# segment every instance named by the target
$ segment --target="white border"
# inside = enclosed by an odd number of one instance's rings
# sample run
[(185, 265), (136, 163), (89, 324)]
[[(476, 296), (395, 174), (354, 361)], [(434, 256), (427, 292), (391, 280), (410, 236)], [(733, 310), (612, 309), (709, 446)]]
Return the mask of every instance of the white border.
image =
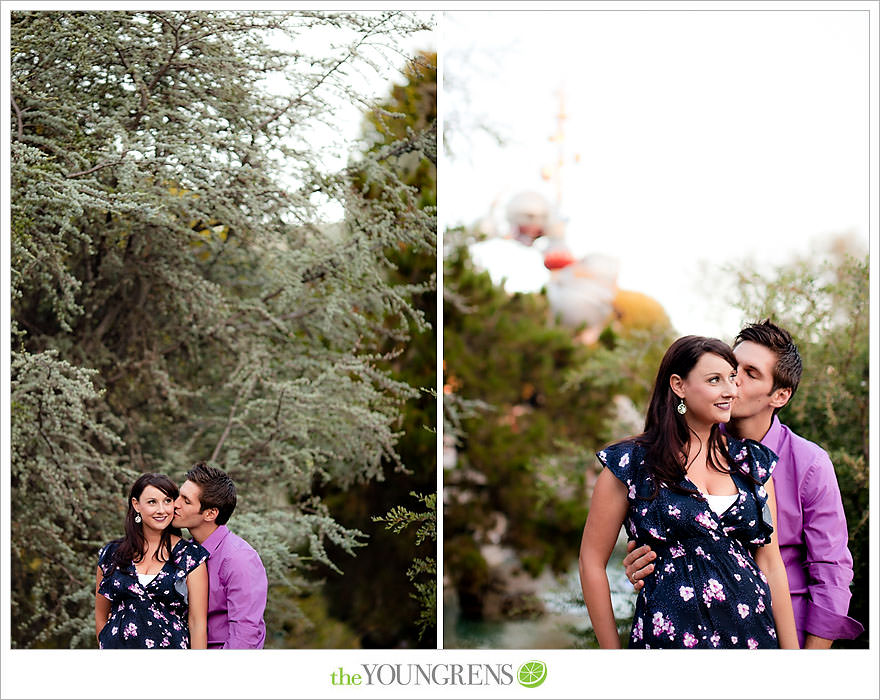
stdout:
[[(0, 698), (175, 697), (179, 698), (302, 697), (436, 697), (681, 698), (710, 696), (717, 698), (877, 698), (880, 694), (878, 671), (878, 556), (870, 561), (871, 650), (818, 652), (718, 652), (714, 653), (550, 650), (268, 650), (260, 652), (149, 652), (125, 652), (10, 650), (9, 606), (10, 602), (9, 383), (9, 133), (4, 129), (0, 135), (3, 186), (0, 195), (3, 263), (0, 270), (2, 329), (2, 422), (0, 428), (2, 471), (2, 536), (0, 632), (2, 651)], [(307, 7), (314, 9), (527, 10), (646, 10), (650, 11), (741, 10), (868, 10), (871, 36), (870, 202), (871, 284), (870, 471), (878, 474), (878, 242), (878, 143), (878, 2), (753, 2), (546, 2), (539, 6), (532, 2), (468, 2), (302, 3), (260, 2), (252, 5), (264, 9)], [(548, 678), (540, 688), (529, 690), (517, 686), (440, 686), (415, 688), (406, 686), (332, 686), (329, 676), (337, 668), (356, 671), (361, 664), (520, 664), (534, 658), (548, 663)], [(22, 2), (2, 3), (2, 94), (9, 92), (9, 11), (25, 9), (131, 9), (190, 5), (204, 7), (206, 3)], [(442, 644), (442, 279), (442, 265), (438, 271), (438, 421), (438, 644)], [(442, 45), (438, 44), (438, 79), (441, 89), (438, 99), (438, 148), (442, 154)], [(879, 513), (876, 476), (871, 480), (870, 512)], [(871, 551), (877, 553), (878, 528), (876, 515), (870, 522)], [(240, 8), (240, 3), (213, 2), (210, 7)], [(438, 207), (442, 208), (442, 172), (438, 172)], [(438, 254), (442, 254), (442, 235), (439, 231)]]

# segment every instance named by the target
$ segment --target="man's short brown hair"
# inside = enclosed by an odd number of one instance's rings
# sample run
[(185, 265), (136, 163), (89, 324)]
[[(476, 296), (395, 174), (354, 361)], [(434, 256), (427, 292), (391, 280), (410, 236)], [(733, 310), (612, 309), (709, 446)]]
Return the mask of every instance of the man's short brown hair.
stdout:
[(234, 510), (237, 502), (236, 488), (232, 479), (219, 468), (211, 466), (204, 462), (197, 462), (185, 475), (186, 480), (198, 485), (200, 489), (200, 513), (210, 508), (218, 508), (218, 515), (214, 522), (218, 525), (223, 525), (228, 521)]
[[(789, 404), (798, 387), (802, 372), (802, 361), (798, 350), (789, 332), (773, 323), (768, 319), (755, 323), (749, 324), (742, 329), (734, 341), (734, 348), (742, 342), (749, 341), (764, 346), (773, 351), (777, 358), (773, 371), (773, 386), (771, 393), (782, 388), (790, 388)], [(774, 415), (780, 410), (774, 409)]]

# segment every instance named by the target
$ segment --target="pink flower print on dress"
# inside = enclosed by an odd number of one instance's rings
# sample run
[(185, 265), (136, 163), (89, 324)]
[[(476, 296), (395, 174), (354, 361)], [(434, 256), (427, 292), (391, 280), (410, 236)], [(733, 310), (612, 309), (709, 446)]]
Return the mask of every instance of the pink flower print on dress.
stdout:
[(667, 573), (673, 573), (675, 572), (675, 568), (672, 562), (668, 562), (665, 564), (664, 571)]
[(634, 484), (630, 483), (629, 485), (628, 496), (630, 499), (634, 499), (636, 495), (636, 489)]
[(675, 628), (672, 623), (671, 620), (664, 618), (663, 613), (659, 611), (654, 614), (652, 619), (654, 636), (658, 637), (664, 634), (672, 641), (675, 637)]
[(153, 648), (155, 645), (154, 640), (148, 638), (146, 639), (145, 640), (145, 646), (148, 648)]
[(624, 468), (622, 467), (626, 467), (629, 463), (630, 459), (630, 457), (629, 453), (624, 453), (621, 457), (619, 461), (619, 467)]
[(128, 639), (131, 636), (137, 636), (137, 626), (133, 622), (129, 622), (123, 632), (124, 639)]
[(689, 632), (685, 632), (683, 639), (684, 646), (688, 648), (692, 648), (696, 646), (698, 642), (697, 638)]
[(660, 540), (664, 540), (665, 538), (664, 536), (659, 533), (656, 529), (656, 528), (651, 527), (653, 528), (649, 528), (649, 534), (656, 539)]
[(738, 641), (738, 637), (736, 636), (731, 636), (731, 643), (735, 645)]
[(603, 462), (603, 463), (607, 462), (607, 457), (605, 451), (603, 450), (598, 453), (599, 460)]
[(741, 618), (745, 619), (749, 614), (750, 609), (748, 605), (742, 604), (737, 604), (737, 610)]
[(760, 613), (764, 612), (765, 608), (765, 604), (764, 603), (763, 598), (759, 598), (757, 602), (755, 607), (755, 611), (756, 613)]
[(668, 507), (668, 511), (669, 515), (677, 519), (679, 519), (681, 513), (680, 509), (676, 506), (671, 503)]
[(685, 551), (683, 545), (680, 544), (670, 548), (670, 553), (673, 558), (681, 557), (685, 555)]
[(711, 607), (712, 600), (724, 601), (726, 598), (722, 584), (715, 579), (709, 579), (707, 583), (704, 587), (702, 597), (707, 607)]
[(713, 530), (717, 529), (717, 524), (712, 518), (710, 514), (706, 511), (699, 512), (695, 518), (698, 523), (709, 530)]
[(695, 550), (695, 553), (700, 556), (706, 559), (711, 561), (711, 556), (705, 553), (701, 546), (697, 546)]
[(720, 636), (717, 631), (711, 635), (710, 639), (710, 643), (716, 648), (719, 646), (720, 642)]
[(632, 634), (634, 641), (641, 641), (643, 637), (643, 620), (640, 616), (636, 621), (634, 626)]
[(777, 636), (774, 628), (770, 626), (767, 626), (766, 628), (769, 635), (775, 640)]
[(758, 647), (758, 643), (754, 638), (750, 638), (747, 640), (748, 648), (752, 650), (759, 648)]
[(694, 597), (694, 591), (693, 587), (685, 586), (680, 586), (679, 591), (680, 597), (685, 601), (687, 601)]

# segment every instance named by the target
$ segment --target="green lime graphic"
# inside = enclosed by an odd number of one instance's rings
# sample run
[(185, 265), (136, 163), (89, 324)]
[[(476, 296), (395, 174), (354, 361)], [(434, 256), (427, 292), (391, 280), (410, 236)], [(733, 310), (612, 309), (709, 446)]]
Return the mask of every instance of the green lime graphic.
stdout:
[(547, 669), (545, 664), (540, 661), (529, 661), (520, 666), (518, 670), (518, 681), (523, 687), (532, 688), (540, 686), (545, 680), (547, 676)]

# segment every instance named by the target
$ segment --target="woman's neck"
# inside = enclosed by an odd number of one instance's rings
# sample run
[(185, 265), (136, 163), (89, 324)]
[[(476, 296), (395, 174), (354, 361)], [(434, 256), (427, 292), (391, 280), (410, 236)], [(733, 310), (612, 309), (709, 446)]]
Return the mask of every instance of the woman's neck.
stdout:
[(688, 421), (688, 425), (691, 435), (691, 445), (692, 449), (698, 449), (700, 444), (705, 445), (708, 443), (711, 434), (712, 424), (693, 424)]
[(153, 531), (149, 531), (145, 529), (144, 531), (145, 545), (146, 550), (144, 554), (146, 555), (152, 552), (157, 551), (160, 545), (162, 532), (160, 533)]

